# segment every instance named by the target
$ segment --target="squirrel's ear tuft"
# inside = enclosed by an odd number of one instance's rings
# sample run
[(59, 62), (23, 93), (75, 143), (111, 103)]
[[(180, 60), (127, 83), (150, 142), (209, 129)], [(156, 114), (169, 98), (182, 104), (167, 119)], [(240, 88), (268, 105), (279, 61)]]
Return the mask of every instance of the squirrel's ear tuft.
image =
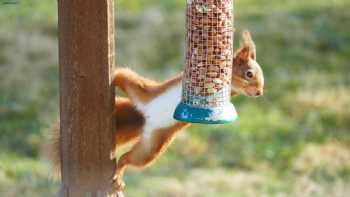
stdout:
[(242, 47), (244, 48), (240, 48), (237, 52), (235, 56), (235, 58), (241, 61), (248, 61), (250, 56), (250, 51), (249, 47)]
[(244, 30), (242, 33), (241, 43), (241, 47), (242, 49), (247, 48), (249, 49), (249, 55), (252, 59), (256, 60), (256, 46), (253, 40), (249, 31), (248, 30)]

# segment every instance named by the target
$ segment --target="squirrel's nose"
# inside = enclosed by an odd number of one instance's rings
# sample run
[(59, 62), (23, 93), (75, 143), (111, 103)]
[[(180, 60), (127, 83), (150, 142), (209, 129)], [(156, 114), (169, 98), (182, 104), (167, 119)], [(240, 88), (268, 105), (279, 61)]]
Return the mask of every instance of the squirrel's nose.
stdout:
[(262, 95), (262, 91), (259, 90), (256, 92), (256, 96), (261, 96)]

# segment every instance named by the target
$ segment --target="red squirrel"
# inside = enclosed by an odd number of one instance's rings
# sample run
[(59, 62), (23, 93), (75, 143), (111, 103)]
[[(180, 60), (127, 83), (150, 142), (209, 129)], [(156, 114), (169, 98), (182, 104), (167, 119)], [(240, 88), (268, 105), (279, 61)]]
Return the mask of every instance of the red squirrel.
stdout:
[[(126, 68), (120, 68), (115, 70), (113, 81), (114, 85), (122, 90), (128, 98), (116, 97), (115, 108), (115, 116), (117, 128), (114, 134), (114, 146), (111, 152), (111, 159), (117, 160), (115, 153), (116, 148), (129, 142), (136, 140), (136, 142), (129, 151), (122, 155), (116, 164), (116, 168), (113, 180), (117, 190), (122, 191), (125, 185), (123, 181), (123, 175), (127, 166), (142, 167), (148, 166), (160, 156), (168, 147), (175, 137), (177, 133), (190, 125), (189, 123), (179, 122), (173, 118), (173, 114), (177, 105), (181, 101), (182, 87), (182, 73), (164, 82), (158, 82), (145, 78)], [(244, 31), (242, 34), (241, 46), (237, 51), (234, 56), (233, 62), (231, 96), (236, 96), (242, 93), (247, 96), (255, 97), (263, 95), (264, 81), (263, 72), (260, 66), (256, 61), (256, 50), (255, 45), (248, 31)], [(59, 165), (59, 133), (57, 129), (53, 143), (55, 165)]]

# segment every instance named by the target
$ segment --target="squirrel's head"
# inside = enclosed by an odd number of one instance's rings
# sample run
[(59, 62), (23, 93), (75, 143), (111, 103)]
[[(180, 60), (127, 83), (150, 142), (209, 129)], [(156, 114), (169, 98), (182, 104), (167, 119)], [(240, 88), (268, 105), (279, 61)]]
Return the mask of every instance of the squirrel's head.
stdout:
[(264, 81), (263, 72), (260, 66), (256, 60), (256, 49), (255, 44), (250, 35), (249, 31), (242, 32), (241, 45), (234, 55), (232, 73), (232, 94), (237, 93), (242, 93), (248, 96), (257, 97), (263, 95), (264, 85)]

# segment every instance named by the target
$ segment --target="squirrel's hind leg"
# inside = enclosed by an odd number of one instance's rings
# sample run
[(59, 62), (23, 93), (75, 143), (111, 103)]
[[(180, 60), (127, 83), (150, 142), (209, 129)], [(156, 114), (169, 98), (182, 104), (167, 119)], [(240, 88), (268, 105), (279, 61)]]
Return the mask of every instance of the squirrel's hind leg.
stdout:
[(123, 181), (123, 176), (127, 166), (130, 165), (135, 167), (142, 168), (149, 166), (154, 161), (165, 151), (173, 140), (176, 133), (188, 124), (184, 123), (180, 123), (180, 122), (169, 128), (154, 130), (149, 138), (144, 136), (132, 147), (130, 151), (121, 156), (117, 163), (116, 171), (113, 179), (115, 182), (116, 189), (119, 191), (123, 190), (125, 185)]

